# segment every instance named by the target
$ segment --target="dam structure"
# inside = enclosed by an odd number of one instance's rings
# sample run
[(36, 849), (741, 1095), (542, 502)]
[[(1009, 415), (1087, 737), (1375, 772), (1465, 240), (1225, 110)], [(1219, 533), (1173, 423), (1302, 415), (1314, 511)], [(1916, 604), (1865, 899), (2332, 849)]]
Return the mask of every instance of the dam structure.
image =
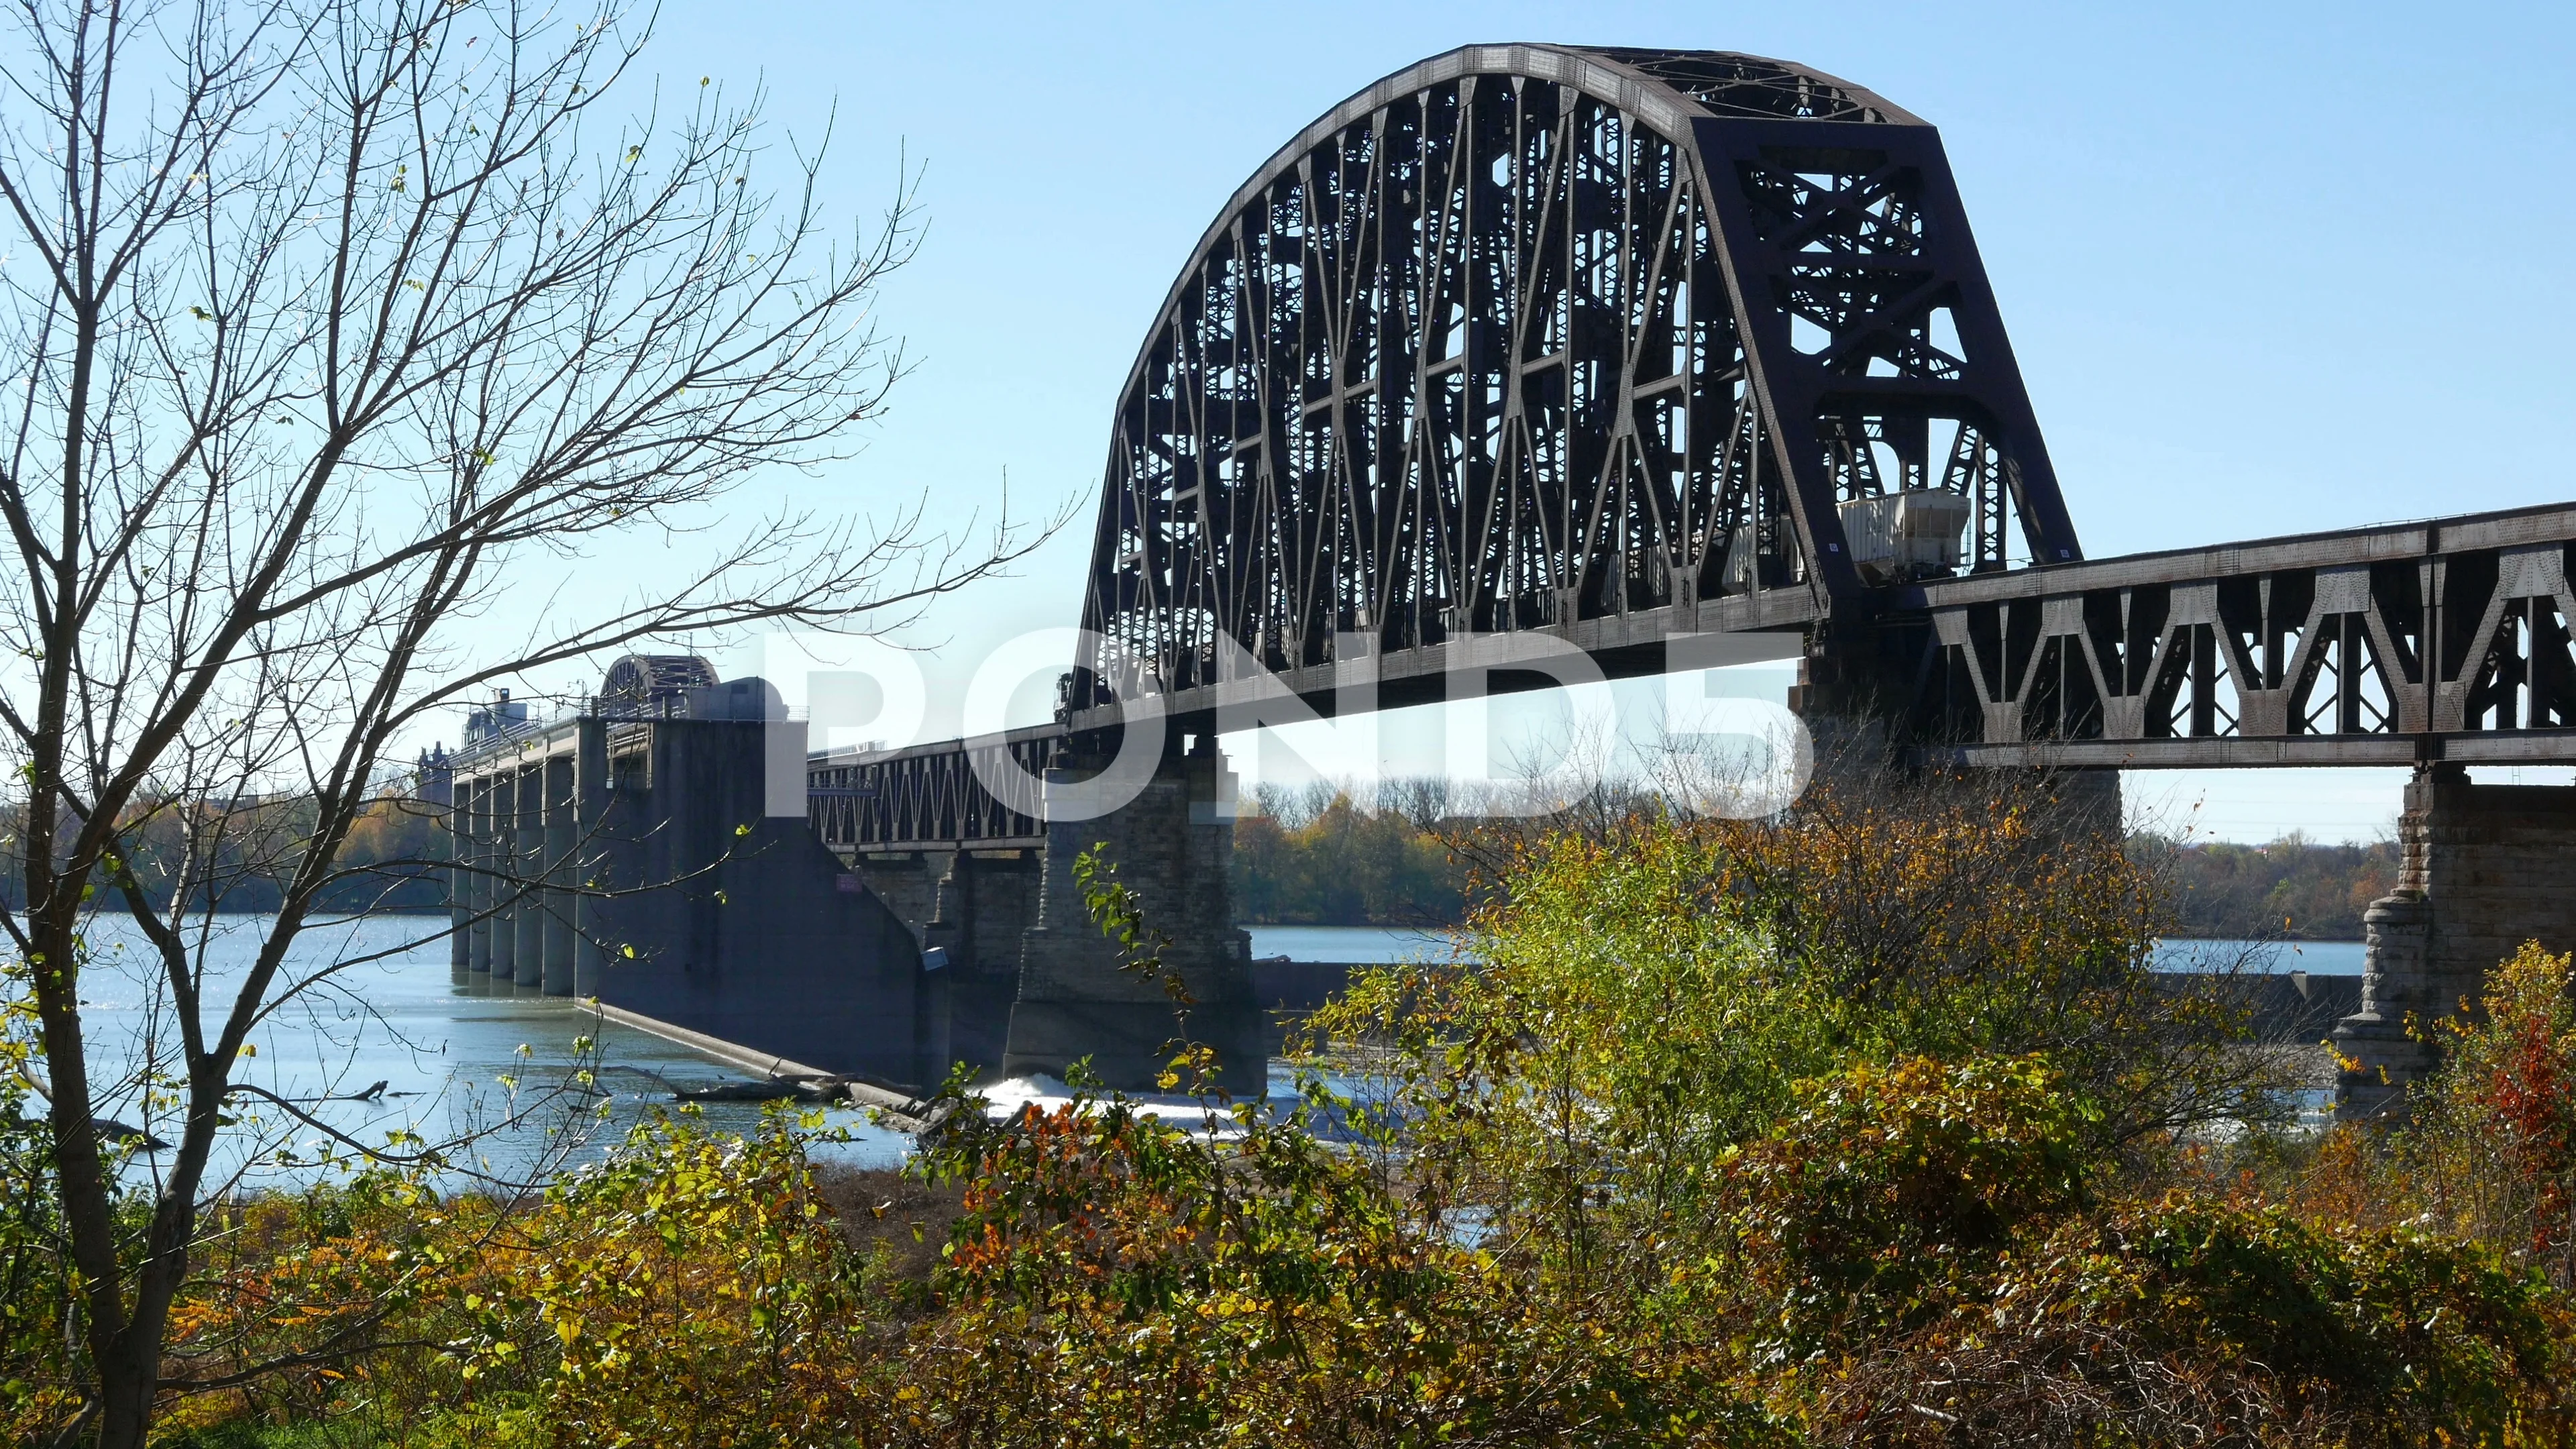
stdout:
[[(1086, 632), (1049, 724), (971, 739), (813, 755), (761, 681), (718, 681), (695, 660), (621, 660), (590, 709), (549, 725), (499, 720), (455, 757), (460, 856), (544, 875), (509, 904), (476, 895), (499, 874), (459, 869), (460, 968), (587, 994), (803, 1062), (924, 1085), (958, 1060), (988, 1071), (1060, 1071), (1087, 1056), (1113, 1087), (1147, 1087), (1175, 1036), (1171, 1002), (1089, 927), (1071, 860), (1096, 845), (1171, 939), (1164, 963), (1190, 996), (1188, 1037), (1216, 1047), (1234, 1091), (1257, 1091), (1266, 1038), (1225, 886), (1228, 782), (1216, 738), (1254, 724), (1556, 682), (1530, 653), (1579, 654), (1610, 679), (1763, 659), (1799, 661), (1792, 707), (1815, 725), (1861, 731), (1916, 768), (2053, 770), (2113, 795), (2120, 769), (2407, 765), (2406, 874), (2374, 908), (2362, 1007), (2336, 1028), (2353, 1111), (2378, 1111), (2430, 1064), (2404, 1017), (2449, 1010), (2516, 941), (2576, 946), (2576, 788), (2478, 783), (2473, 766), (2576, 763), (2576, 503), (2361, 528), (2098, 558), (2080, 544), (1936, 128), (1866, 88), (1794, 63), (1730, 53), (1521, 44), (1464, 46), (1391, 74), (1320, 115), (1238, 187), (1186, 256), (1118, 395), (1080, 622)], [(1095, 819), (1061, 809), (1141, 753), (1133, 804)]]

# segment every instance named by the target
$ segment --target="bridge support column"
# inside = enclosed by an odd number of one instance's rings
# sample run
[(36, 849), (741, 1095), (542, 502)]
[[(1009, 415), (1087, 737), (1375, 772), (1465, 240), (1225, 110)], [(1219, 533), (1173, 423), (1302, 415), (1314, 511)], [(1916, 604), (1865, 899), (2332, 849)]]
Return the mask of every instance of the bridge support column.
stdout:
[(445, 895), (450, 917), (449, 946), (452, 984), (465, 985), (470, 979), (470, 915), (465, 847), (470, 827), (466, 817), (466, 782), (451, 778), (446, 805), (435, 817), (434, 836), (443, 836), (449, 865), (445, 872)]
[(521, 767), (509, 776), (514, 812), (511, 890), (516, 898), (511, 914), (514, 943), (514, 979), (519, 986), (541, 988), (543, 984), (543, 925), (545, 896), (541, 887), (545, 841), (544, 766), (542, 762)]
[(856, 854), (850, 867), (927, 946), (926, 927), (938, 908), (941, 868), (930, 851), (908, 851), (882, 854)]
[(1043, 879), (1042, 862), (1031, 853), (959, 851), (948, 858), (948, 866), (937, 882), (934, 910), (920, 932), (923, 948), (944, 951), (947, 961), (949, 1056), (986, 1076), (996, 1073), (1006, 1055), (1008, 1029), (1018, 991), (1024, 936), (1037, 919)]
[(605, 834), (609, 794), (605, 722), (595, 717), (582, 719), (577, 726), (574, 765), (574, 883), (582, 889), (570, 899), (571, 915), (573, 994), (586, 998), (599, 996), (605, 958), (600, 933), (607, 914), (596, 892), (608, 886), (608, 852)]
[(491, 791), (488, 776), (476, 775), (459, 779), (457, 816), (463, 825), (455, 847), (470, 868), (460, 873), (459, 897), (466, 920), (466, 962), (469, 975), (479, 974), (488, 978), (492, 965), (492, 924), (486, 913), (491, 900), (486, 859), (490, 828)]
[(2338, 1024), (2333, 1037), (2340, 1055), (2357, 1065), (2338, 1081), (2338, 1116), (2360, 1121), (2403, 1113), (2405, 1090), (2431, 1073), (2439, 1058), (2432, 1045), (2409, 1037), (2409, 1016), (2427, 1025), (2440, 1016), (2476, 1008), (2490, 971), (2531, 939), (2554, 951), (2576, 950), (2576, 786), (2474, 785), (2456, 763), (2418, 765), (2400, 820), (2401, 870), (2397, 887), (2366, 912), (2367, 945), (2361, 1010)]
[(546, 995), (569, 996), (575, 991), (574, 935), (570, 895), (566, 888), (574, 882), (572, 859), (580, 830), (575, 815), (574, 760), (567, 755), (549, 756), (539, 771), (544, 802), (543, 843), (546, 888), (540, 898), (541, 987)]
[[(1125, 1091), (1153, 1091), (1183, 1032), (1161, 980), (1120, 969), (1119, 954), (1090, 919), (1073, 872), (1075, 858), (1096, 844), (1138, 896), (1150, 926), (1170, 939), (1163, 968), (1178, 974), (1193, 1000), (1185, 1020), (1189, 1039), (1213, 1047), (1221, 1061), (1221, 1086), (1240, 1099), (1265, 1091), (1269, 1040), (1252, 986), (1248, 935), (1233, 924), (1230, 882), (1232, 821), (1218, 809), (1231, 783), (1212, 736), (1202, 735), (1191, 755), (1166, 757), (1135, 801), (1103, 819), (1049, 822), (1037, 923), (1022, 935), (1018, 995), (1010, 1016), (1002, 1073), (1061, 1075), (1086, 1056), (1105, 1085)], [(1049, 793), (1076, 788), (1096, 771), (1097, 765), (1048, 770)]]
[(492, 982), (504, 986), (515, 982), (517, 957), (517, 915), (520, 908), (516, 878), (516, 846), (517, 776), (514, 768), (504, 766), (484, 777), (487, 805), (483, 854), (486, 868), (485, 901), (489, 942), (487, 969)]

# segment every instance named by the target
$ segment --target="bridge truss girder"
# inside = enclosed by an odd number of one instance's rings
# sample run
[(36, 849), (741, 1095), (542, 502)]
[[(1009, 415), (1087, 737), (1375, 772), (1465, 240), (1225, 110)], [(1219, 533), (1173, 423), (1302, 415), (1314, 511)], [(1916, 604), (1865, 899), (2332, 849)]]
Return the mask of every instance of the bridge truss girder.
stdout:
[(2555, 506), (2101, 561), (1925, 585), (1898, 598), (1891, 622), (1912, 618), (1920, 634), (1912, 726), (1929, 760), (1970, 765), (2162, 766), (2406, 764), (2425, 760), (2576, 763), (2576, 587), (2576, 507)]
[(1130, 374), (1117, 413), (1083, 618), (1104, 643), (1081, 659), (1067, 712), (1077, 724), (1114, 718), (1113, 701), (1160, 693), (1171, 712), (1248, 662), (1320, 694), (1339, 651), (1357, 646), (1397, 675), (1422, 671), (1400, 658), (1472, 633), (1643, 634), (1796, 626), (1870, 592), (1847, 547), (1838, 505), (1900, 489), (1945, 489), (1971, 499), (1970, 571), (2082, 558), (1935, 129), (1865, 90), (1798, 66), (1732, 54), (1503, 46), (1462, 48), (1390, 76), (1306, 129), (1239, 190), (1183, 268)]
[[(1664, 671), (1669, 641), (1687, 635), (1760, 639), (1742, 657), (1820, 650), (1825, 698), (1907, 710), (1908, 744), (1928, 764), (2105, 767), (2576, 761), (2576, 505), (2084, 562), (1935, 130), (1866, 90), (1794, 65), (1729, 54), (1501, 46), (1455, 50), (1388, 77), (1309, 126), (1244, 185), (1201, 240), (1155, 321), (1119, 401), (1083, 616), (1092, 632), (1054, 727), (811, 762), (816, 829), (843, 851), (1036, 847), (1045, 835), (1036, 776), (1068, 752), (1096, 758), (1140, 700), (1165, 717), (1166, 739), (1216, 726), (1228, 671), (1249, 664), (1322, 713), (1358, 664), (1380, 708), (1439, 699), (1470, 636), (1535, 632), (1582, 650), (1610, 677)], [(1960, 576), (1873, 581), (1855, 569), (1839, 509), (1855, 500), (1914, 487), (1964, 494), (1971, 508)]]
[(844, 854), (975, 849), (1034, 849), (1045, 845), (1043, 778), (1066, 732), (1050, 726), (892, 750), (825, 752), (808, 758), (809, 822), (824, 845)]

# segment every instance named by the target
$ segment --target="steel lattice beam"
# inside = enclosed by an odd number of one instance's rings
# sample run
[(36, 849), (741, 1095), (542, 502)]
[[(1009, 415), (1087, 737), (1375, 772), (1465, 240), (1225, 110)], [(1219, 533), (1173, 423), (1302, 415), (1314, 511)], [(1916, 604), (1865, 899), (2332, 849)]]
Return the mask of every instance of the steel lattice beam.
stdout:
[[(2576, 506), (2084, 562), (1936, 131), (1873, 93), (1798, 65), (1733, 54), (1514, 45), (1457, 49), (1384, 79), (1307, 127), (1241, 187), (1192, 253), (1149, 331), (1119, 399), (1082, 620), (1091, 634), (1052, 729), (813, 762), (816, 829), (847, 851), (1040, 844), (1034, 791), (993, 798), (973, 764), (999, 750), (1034, 775), (1069, 734), (1113, 729), (1144, 698), (1188, 728), (1207, 728), (1229, 669), (1254, 665), (1328, 712), (1346, 653), (1368, 656), (1380, 707), (1436, 698), (1460, 640), (1490, 633), (1543, 633), (1588, 652), (1611, 676), (1662, 671), (1673, 635), (1842, 630), (1910, 658), (1911, 737), (1936, 764), (2110, 766), (2406, 763), (2425, 759), (2576, 761)], [(1967, 520), (1958, 576), (1890, 582), (1857, 572), (1842, 510), (1893, 491), (1955, 494)]]
[(1039, 848), (1046, 842), (1038, 785), (1064, 731), (1045, 727), (889, 751), (825, 753), (808, 761), (809, 820), (822, 843), (842, 852)]
[(1956, 763), (2166, 766), (2576, 761), (2576, 587), (2576, 507), (2557, 506), (2099, 561), (1923, 585), (1893, 600), (1896, 618), (1924, 621), (1914, 729), (1931, 759)]
[(1397, 676), (1438, 674), (1432, 650), (1464, 634), (1540, 630), (1585, 646), (1723, 629), (1794, 628), (1868, 592), (1852, 565), (1836, 506), (1902, 488), (1951, 490), (1973, 500), (1975, 570), (2081, 557), (1935, 129), (1865, 90), (1798, 66), (1735, 54), (1515, 46), (1461, 48), (1388, 77), (1310, 126), (1243, 186), (1185, 264), (1129, 376), (1116, 416), (1083, 621), (1106, 643), (1082, 659), (1069, 711), (1076, 725), (1114, 717), (1111, 702), (1153, 693), (1190, 715), (1235, 651), (1317, 694), (1349, 635)]

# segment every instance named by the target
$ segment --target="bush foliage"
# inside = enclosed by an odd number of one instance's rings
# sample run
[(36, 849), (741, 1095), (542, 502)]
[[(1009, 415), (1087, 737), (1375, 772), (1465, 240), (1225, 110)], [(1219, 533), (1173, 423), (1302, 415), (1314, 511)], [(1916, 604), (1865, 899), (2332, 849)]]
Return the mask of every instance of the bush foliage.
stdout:
[[(163, 1438), (171, 1444), (844, 1445), (2379, 1445), (2568, 1443), (2570, 1184), (2576, 1184), (2576, 962), (2529, 949), (2499, 972), (2482, 1016), (2438, 1025), (2447, 1064), (2399, 1132), (2294, 1129), (2268, 1055), (2247, 1050), (2223, 992), (2182, 991), (2147, 970), (2161, 887), (2119, 849), (2061, 829), (2038, 799), (1924, 790), (1813, 797), (1794, 816), (1754, 824), (1653, 818), (1521, 840), (1463, 956), (1374, 971), (1313, 1023), (1299, 1101), (1150, 1110), (1107, 1093), (998, 1120), (962, 1103), (894, 1180), (817, 1174), (806, 1149), (816, 1125), (782, 1112), (748, 1141), (709, 1133), (684, 1111), (639, 1126), (622, 1152), (524, 1202), (444, 1195), (384, 1173), (230, 1208), (202, 1253), (171, 1356)], [(78, 1399), (35, 1192), (42, 1143), (8, 1139), (7, 1428), (29, 1439), (61, 1424)]]

